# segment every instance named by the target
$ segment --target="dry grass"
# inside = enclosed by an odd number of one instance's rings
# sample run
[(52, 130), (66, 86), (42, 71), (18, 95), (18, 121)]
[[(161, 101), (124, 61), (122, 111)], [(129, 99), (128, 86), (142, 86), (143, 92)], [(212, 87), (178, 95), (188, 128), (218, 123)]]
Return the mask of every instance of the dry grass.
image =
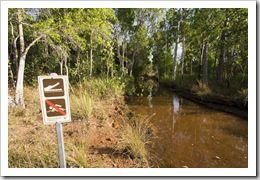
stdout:
[[(106, 83), (107, 92), (103, 90), (96, 90), (92, 88), (99, 86), (92, 82), (91, 90), (87, 88), (91, 85), (83, 84), (76, 87), (71, 87), (70, 101), (73, 120), (69, 123), (64, 123), (63, 129), (67, 167), (87, 168), (92, 167), (111, 167), (111, 164), (106, 164), (107, 162), (114, 163), (115, 159), (108, 160), (103, 158), (102, 154), (93, 155), (90, 149), (94, 143), (96, 147), (101, 145), (100, 149), (104, 148), (113, 149), (117, 152), (121, 152), (122, 147), (130, 147), (133, 155), (138, 158), (145, 164), (137, 167), (147, 167), (149, 155), (147, 148), (150, 141), (146, 133), (146, 131), (149, 126), (148, 120), (135, 118), (128, 119), (126, 113), (128, 108), (118, 108), (117, 111), (115, 107), (128, 107), (122, 104), (123, 100), (120, 96), (120, 90), (115, 88), (111, 88), (113, 85)], [(8, 112), (8, 164), (10, 168), (59, 168), (59, 163), (58, 148), (57, 143), (55, 125), (44, 125), (43, 123), (38, 89), (27, 87), (24, 90), (26, 109), (13, 108), (9, 107)], [(116, 145), (120, 139), (115, 142), (106, 141), (108, 135), (105, 134), (105, 130), (110, 133), (110, 139), (115, 139), (119, 134), (123, 136), (124, 146)], [(124, 163), (125, 159), (123, 154), (115, 157), (121, 159), (116, 161)], [(118, 122), (120, 127), (124, 126), (122, 129), (113, 127), (112, 122)], [(99, 137), (104, 138), (101, 143)], [(133, 168), (133, 163), (128, 165)], [(123, 122), (128, 125), (123, 126)], [(108, 158), (116, 158), (112, 156)], [(122, 130), (125, 130), (123, 134)], [(94, 137), (97, 139), (92, 139)]]
[[(24, 88), (26, 108), (25, 109), (15, 108), (8, 108), (8, 163), (10, 168), (59, 168), (59, 163), (58, 148), (56, 134), (55, 125), (43, 125), (42, 115), (40, 109), (40, 102), (38, 89), (32, 88)], [(64, 124), (64, 140), (66, 151), (67, 167), (92, 167), (91, 162), (87, 161), (86, 156), (89, 144), (87, 140), (80, 136), (76, 138), (73, 136), (67, 136), (70, 132), (71, 126), (74, 126), (74, 123)], [(80, 131), (73, 127), (73, 132), (77, 134), (87, 132), (87, 124), (83, 124), (77, 127), (81, 129)], [(95, 166), (99, 166), (96, 163)]]
[(89, 94), (82, 84), (79, 84), (76, 88), (71, 87), (70, 103), (71, 101), (71, 110), (72, 118), (75, 119), (87, 119), (91, 117), (93, 109), (93, 99)]
[(149, 150), (153, 145), (154, 140), (156, 137), (155, 133), (157, 132), (152, 131), (152, 125), (149, 120), (150, 118), (151, 117), (147, 118), (138, 116), (133, 116), (128, 123), (127, 122), (123, 128), (123, 132), (121, 144), (128, 152), (129, 150), (132, 157), (133, 155), (133, 158), (137, 158), (141, 160), (145, 165), (145, 166), (149, 167), (149, 162), (151, 161), (152, 157), (153, 156)]

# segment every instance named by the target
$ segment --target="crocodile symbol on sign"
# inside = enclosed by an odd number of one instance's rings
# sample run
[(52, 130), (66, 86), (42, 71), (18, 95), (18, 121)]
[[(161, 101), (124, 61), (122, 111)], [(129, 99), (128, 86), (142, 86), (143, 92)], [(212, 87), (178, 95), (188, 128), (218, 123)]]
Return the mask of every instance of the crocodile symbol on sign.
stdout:
[(47, 92), (59, 92), (63, 90), (61, 88), (57, 89), (52, 89), (54, 88), (60, 84), (59, 82), (53, 85), (50, 85), (44, 88), (44, 91)]

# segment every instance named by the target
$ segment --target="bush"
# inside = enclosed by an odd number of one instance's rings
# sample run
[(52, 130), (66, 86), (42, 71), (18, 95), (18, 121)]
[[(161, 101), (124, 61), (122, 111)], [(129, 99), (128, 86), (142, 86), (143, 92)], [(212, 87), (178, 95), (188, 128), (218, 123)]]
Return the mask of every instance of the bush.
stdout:
[(135, 84), (134, 77), (125, 77), (122, 81), (122, 86), (123, 84), (125, 94), (131, 96), (135, 94), (136, 93), (136, 89)]

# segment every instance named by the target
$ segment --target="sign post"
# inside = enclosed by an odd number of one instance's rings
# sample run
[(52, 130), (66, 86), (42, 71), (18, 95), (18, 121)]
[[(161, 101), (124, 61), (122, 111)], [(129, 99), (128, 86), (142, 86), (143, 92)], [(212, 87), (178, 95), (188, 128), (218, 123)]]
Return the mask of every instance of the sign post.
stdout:
[(62, 124), (60, 122), (56, 122), (56, 131), (58, 144), (59, 154), (60, 164), (60, 168), (66, 168), (66, 162), (65, 155), (64, 142), (63, 137)]
[(44, 124), (56, 124), (56, 130), (58, 145), (60, 165), (61, 168), (66, 168), (66, 162), (65, 155), (64, 142), (62, 128), (62, 122), (71, 122), (70, 107), (69, 103), (68, 88), (68, 77), (66, 76), (59, 76), (55, 73), (53, 73), (49, 76), (38, 76), (39, 89), (40, 95), (42, 112), (43, 120)]

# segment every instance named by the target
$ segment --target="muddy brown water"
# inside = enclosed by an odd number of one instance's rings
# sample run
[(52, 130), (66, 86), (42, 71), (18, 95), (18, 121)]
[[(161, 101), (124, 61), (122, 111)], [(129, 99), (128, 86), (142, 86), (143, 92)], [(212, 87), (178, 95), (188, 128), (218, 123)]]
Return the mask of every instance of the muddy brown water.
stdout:
[(159, 159), (159, 166), (166, 168), (180, 168), (184, 167), (195, 168), (248, 168), (248, 124), (247, 120), (238, 116), (215, 110), (202, 106), (183, 98), (164, 88), (160, 88), (157, 92), (145, 97), (141, 97), (135, 96), (129, 97), (128, 104), (132, 111), (150, 117), (151, 122), (155, 125), (158, 130), (159, 139), (157, 143), (155, 151)]

